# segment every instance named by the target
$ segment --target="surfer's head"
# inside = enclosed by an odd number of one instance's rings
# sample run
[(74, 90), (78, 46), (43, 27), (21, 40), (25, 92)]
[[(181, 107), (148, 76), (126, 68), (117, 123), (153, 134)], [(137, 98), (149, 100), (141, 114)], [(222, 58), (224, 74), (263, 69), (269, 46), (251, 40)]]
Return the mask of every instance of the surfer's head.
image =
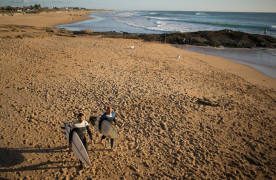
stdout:
[(83, 113), (79, 113), (77, 117), (78, 119), (78, 120), (82, 122), (84, 119), (84, 114)]
[(108, 106), (106, 110), (107, 115), (108, 114), (111, 114), (112, 110), (111, 106)]

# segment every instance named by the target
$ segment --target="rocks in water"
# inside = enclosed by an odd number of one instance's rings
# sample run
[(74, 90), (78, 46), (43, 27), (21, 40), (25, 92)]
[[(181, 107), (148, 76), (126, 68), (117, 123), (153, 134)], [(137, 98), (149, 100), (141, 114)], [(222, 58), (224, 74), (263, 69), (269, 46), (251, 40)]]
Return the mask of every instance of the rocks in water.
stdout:
[(185, 44), (203, 46), (225, 47), (238, 48), (252, 48), (259, 47), (272, 48), (276, 48), (276, 38), (266, 35), (252, 34), (236, 31), (229, 30), (225, 29), (226, 30), (214, 31), (205, 31), (191, 32), (181, 33), (159, 34), (135, 34), (127, 33), (105, 32), (94, 32), (93, 35), (101, 35), (105, 37), (114, 38), (140, 39), (147, 41), (156, 41), (168, 43), (173, 44)]
[(229, 30), (221, 30), (219, 31), (205, 31), (193, 32), (181, 33), (167, 34), (166, 39), (166, 41), (172, 44), (185, 44), (205, 46), (213, 46), (217, 47), (224, 46), (222, 47), (243, 48), (249, 48), (260, 47), (275, 48), (276, 46), (276, 38), (275, 38), (268, 36), (255, 34), (251, 34)]

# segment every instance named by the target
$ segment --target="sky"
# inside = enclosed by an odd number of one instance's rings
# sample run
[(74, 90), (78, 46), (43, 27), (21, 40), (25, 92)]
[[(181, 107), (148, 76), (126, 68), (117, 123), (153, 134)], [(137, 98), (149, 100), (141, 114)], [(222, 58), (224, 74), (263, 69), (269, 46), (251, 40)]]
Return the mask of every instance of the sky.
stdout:
[(276, 12), (276, 0), (0, 0), (0, 6), (27, 6), (37, 4), (39, 4), (43, 7), (52, 7), (50, 6), (59, 7), (83, 7), (89, 9), (100, 9), (123, 10), (168, 10), (191, 11), (212, 11), (235, 12)]

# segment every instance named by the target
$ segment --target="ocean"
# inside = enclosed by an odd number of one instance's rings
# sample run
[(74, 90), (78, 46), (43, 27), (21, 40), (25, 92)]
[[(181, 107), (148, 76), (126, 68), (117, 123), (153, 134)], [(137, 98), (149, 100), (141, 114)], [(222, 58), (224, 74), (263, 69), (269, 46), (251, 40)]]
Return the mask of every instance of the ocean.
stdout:
[(214, 12), (197, 12), (175, 11), (116, 11), (114, 12), (101, 12), (90, 14), (95, 19), (88, 20), (73, 24), (60, 26), (60, 27), (72, 30), (83, 30), (92, 29), (95, 31), (105, 32), (110, 31), (135, 33), (157, 33), (184, 32), (207, 31), (227, 29), (257, 34), (263, 34), (267, 28), (267, 34), (276, 38), (276, 13), (246, 13)]
[[(86, 30), (91, 29), (96, 32), (106, 32), (113, 31), (118, 32), (139, 33), (156, 34), (178, 32), (214, 31), (227, 29), (255, 34), (265, 34), (276, 38), (276, 13), (253, 13), (231, 12), (209, 12), (165, 11), (116, 11), (112, 12), (102, 12), (92, 13), (90, 16), (94, 18), (72, 24), (58, 25), (57, 28), (64, 28), (73, 31)], [(248, 65), (256, 69), (269, 76), (276, 78), (276, 49), (259, 49), (257, 48), (252, 50), (240, 49), (231, 50), (231, 48), (227, 48), (227, 50), (213, 50), (211, 54), (218, 56), (225, 57), (240, 63)], [(199, 52), (206, 54), (210, 54), (210, 52), (208, 51), (195, 50), (197, 49), (188, 47), (183, 49)], [(255, 58), (257, 53), (257, 59)]]

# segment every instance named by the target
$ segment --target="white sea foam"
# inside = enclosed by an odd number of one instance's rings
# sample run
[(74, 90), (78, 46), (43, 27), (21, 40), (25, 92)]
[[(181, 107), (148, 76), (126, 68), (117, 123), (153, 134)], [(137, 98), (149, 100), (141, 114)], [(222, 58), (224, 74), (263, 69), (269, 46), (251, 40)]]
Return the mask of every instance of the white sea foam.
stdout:
[[(149, 30), (159, 31), (164, 32), (193, 32), (198, 30), (197, 26), (195, 24), (189, 23), (184, 23), (186, 22), (181, 23), (176, 21), (171, 20), (177, 18), (167, 18), (163, 17), (148, 19), (149, 16), (144, 16), (145, 19), (140, 18), (142, 17), (136, 18), (134, 17), (128, 18), (120, 16), (121, 17), (114, 17), (114, 18), (117, 22), (126, 24), (132, 26), (142, 28)], [(207, 26), (206, 29), (208, 29)]]
[(117, 16), (122, 17), (131, 17), (136, 15), (138, 13), (134, 12), (122, 12), (118, 14), (117, 15)]
[(167, 17), (158, 17), (148, 16), (144, 16), (151, 19), (162, 20), (175, 21), (179, 21), (183, 20), (183, 19), (172, 17), (171, 18)]
[(163, 25), (166, 25), (166, 23), (161, 21), (156, 21), (157, 27), (159, 27)]
[(114, 18), (117, 22), (126, 24), (131, 26), (140, 27), (138, 25), (133, 22), (129, 21), (122, 20), (118, 17), (114, 17)]
[(195, 15), (207, 15), (207, 14), (202, 12), (199, 12), (195, 13)]
[(276, 25), (272, 25), (269, 29), (269, 30), (274, 31), (276, 31)]

